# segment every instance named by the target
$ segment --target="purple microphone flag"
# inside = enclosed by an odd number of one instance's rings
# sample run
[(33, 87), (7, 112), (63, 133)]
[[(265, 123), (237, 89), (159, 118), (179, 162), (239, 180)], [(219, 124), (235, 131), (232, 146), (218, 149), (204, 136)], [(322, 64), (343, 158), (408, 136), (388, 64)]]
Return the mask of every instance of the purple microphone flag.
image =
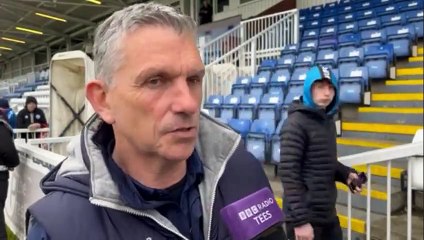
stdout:
[(233, 240), (248, 240), (253, 238), (278, 223), (283, 221), (283, 215), (282, 211), (277, 204), (271, 191), (269, 188), (264, 188), (239, 200), (225, 207), (220, 211), (221, 217), (228, 229), (231, 235)]

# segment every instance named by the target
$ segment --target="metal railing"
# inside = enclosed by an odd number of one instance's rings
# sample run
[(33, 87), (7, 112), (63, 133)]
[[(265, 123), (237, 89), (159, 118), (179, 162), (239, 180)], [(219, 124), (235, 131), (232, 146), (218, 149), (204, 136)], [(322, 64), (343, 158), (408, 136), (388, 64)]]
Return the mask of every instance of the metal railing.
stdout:
[(298, 12), (295, 10), (287, 14), (272, 25), (268, 27), (230, 51), (206, 65), (206, 73), (204, 78), (203, 93), (204, 99), (213, 94), (217, 94), (226, 95), (230, 93), (232, 82), (239, 76), (251, 76), (255, 75), (258, 64), (265, 59), (277, 58), (285, 45), (296, 43), (298, 40)]
[(265, 16), (243, 21), (236, 27), (230, 30), (204, 45), (199, 47), (199, 51), (206, 66), (207, 65), (244, 43), (271, 26), (278, 23), (282, 19), (292, 15), (298, 11), (296, 9)]
[[(406, 231), (408, 240), (412, 239), (412, 177), (412, 169), (411, 165), (414, 163), (421, 162), (422, 167), (423, 155), (422, 129), (421, 131), (421, 141), (389, 148), (370, 151), (339, 158), (339, 161), (348, 166), (366, 165), (368, 179), (365, 190), (366, 194), (366, 239), (371, 240), (371, 199), (372, 185), (371, 164), (382, 163), (387, 163), (387, 181), (386, 196), (387, 194), (386, 221), (386, 239), (390, 240), (392, 235), (391, 230), (391, 207), (392, 203), (391, 198), (392, 185), (391, 178), (392, 178), (391, 173), (392, 163), (394, 160), (399, 161), (407, 161), (408, 168), (407, 169), (408, 176), (407, 185), (407, 217), (407, 227)], [(352, 239), (352, 194), (348, 191), (347, 207), (348, 227), (348, 240)], [(422, 173), (419, 177), (422, 180)]]
[(221, 20), (226, 18), (233, 17), (239, 15), (241, 15), (242, 19), (246, 19), (257, 15), (278, 3), (282, 1), (280, 0), (250, 0), (250, 1), (239, 4), (235, 1), (234, 0), (235, 4), (232, 4), (233, 1), (230, 1), (228, 6), (223, 8), (223, 11), (219, 12), (216, 12), (213, 17), (214, 21)]

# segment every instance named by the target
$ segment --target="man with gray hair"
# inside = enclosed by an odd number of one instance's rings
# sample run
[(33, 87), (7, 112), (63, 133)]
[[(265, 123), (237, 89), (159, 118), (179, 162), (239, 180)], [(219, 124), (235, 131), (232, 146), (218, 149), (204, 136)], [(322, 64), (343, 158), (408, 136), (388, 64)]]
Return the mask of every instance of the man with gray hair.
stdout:
[[(261, 189), (270, 187), (268, 180), (260, 164), (245, 148), (240, 136), (232, 130), (200, 112), (202, 97), (202, 82), (205, 69), (196, 46), (196, 26), (192, 19), (179, 13), (172, 8), (153, 3), (133, 5), (116, 12), (102, 23), (97, 29), (94, 42), (94, 58), (96, 79), (86, 83), (86, 95), (96, 113), (85, 125), (81, 134), (72, 141), (73, 148), (67, 158), (42, 179), (41, 187), (46, 196), (29, 207), (27, 216), (28, 226), (28, 239), (150, 239), (154, 240), (175, 239), (229, 239), (229, 230), (220, 219), (220, 209)], [(280, 227), (270, 235), (282, 240), (284, 233)]]

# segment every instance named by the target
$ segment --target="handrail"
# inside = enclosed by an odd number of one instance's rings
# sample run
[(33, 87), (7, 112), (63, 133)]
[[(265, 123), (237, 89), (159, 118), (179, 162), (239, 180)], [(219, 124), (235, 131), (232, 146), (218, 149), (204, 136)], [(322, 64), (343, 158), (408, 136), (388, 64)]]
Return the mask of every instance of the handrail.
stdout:
[(396, 146), (382, 149), (373, 150), (352, 155), (340, 157), (339, 161), (348, 166), (351, 166), (369, 164), (404, 158), (414, 156), (423, 156), (423, 142), (417, 142), (415, 143), (410, 143)]
[(274, 24), (270, 26), (263, 30), (259, 33), (250, 39), (244, 42), (237, 47), (231, 50), (219, 58), (206, 65), (207, 68), (210, 65), (218, 63), (227, 57), (231, 55), (240, 50), (247, 45), (252, 43), (252, 42), (257, 40), (260, 37), (266, 34), (269, 30), (274, 28), (279, 24), (283, 22), (288, 18), (296, 14), (290, 14), (292, 15), (288, 15), (278, 21)]

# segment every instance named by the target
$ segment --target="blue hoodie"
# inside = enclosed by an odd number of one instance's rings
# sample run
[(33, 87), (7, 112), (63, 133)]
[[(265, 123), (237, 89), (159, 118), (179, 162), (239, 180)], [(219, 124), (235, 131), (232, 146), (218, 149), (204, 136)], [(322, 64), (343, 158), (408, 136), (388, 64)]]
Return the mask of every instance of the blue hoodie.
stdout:
[(0, 108), (4, 109), (5, 115), (6, 115), (8, 124), (13, 128), (16, 128), (16, 115), (12, 109), (10, 107), (7, 99), (1, 99), (0, 97)]
[(318, 107), (313, 100), (311, 90), (313, 83), (320, 80), (325, 79), (329, 79), (335, 90), (335, 94), (332, 101), (326, 109), (327, 115), (331, 115), (336, 112), (339, 104), (339, 87), (338, 82), (335, 76), (331, 70), (325, 67), (319, 66), (314, 66), (307, 71), (305, 80), (304, 81), (304, 86), (303, 99), (304, 105), (314, 109)]

